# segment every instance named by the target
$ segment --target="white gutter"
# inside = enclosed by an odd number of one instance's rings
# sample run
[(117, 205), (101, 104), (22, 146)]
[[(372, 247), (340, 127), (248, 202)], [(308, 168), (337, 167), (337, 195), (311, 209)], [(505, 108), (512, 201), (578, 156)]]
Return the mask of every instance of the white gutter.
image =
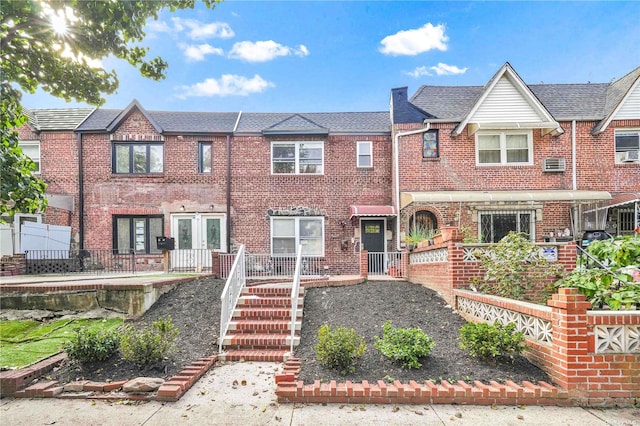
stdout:
[(238, 114), (238, 116), (232, 132), (235, 134), (235, 132), (236, 132), (242, 115), (242, 111), (241, 110)]
[(400, 250), (400, 200), (399, 177), (399, 138), (405, 136), (427, 132), (430, 128), (430, 123), (427, 122), (425, 128), (411, 131), (396, 133), (394, 140), (393, 150), (394, 158), (394, 177), (395, 183), (394, 187), (395, 195), (395, 207), (398, 215), (396, 222), (396, 250)]
[(572, 153), (571, 151), (572, 159), (572, 189), (577, 191), (577, 176), (576, 163), (577, 165), (576, 154), (577, 150), (576, 143), (576, 122), (574, 119), (571, 123), (571, 147)]

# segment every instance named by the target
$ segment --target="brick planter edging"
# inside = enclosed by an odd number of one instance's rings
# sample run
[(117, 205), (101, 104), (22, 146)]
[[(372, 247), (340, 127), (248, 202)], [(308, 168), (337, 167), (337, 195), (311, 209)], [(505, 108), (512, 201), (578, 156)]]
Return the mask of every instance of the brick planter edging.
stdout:
[(166, 401), (173, 402), (179, 400), (217, 361), (217, 355), (197, 359), (161, 385), (154, 393), (133, 394), (121, 391), (123, 386), (128, 380), (112, 382), (95, 382), (86, 380), (73, 382), (62, 386), (56, 381), (41, 381), (29, 386), (25, 385), (67, 358), (65, 352), (46, 360), (48, 365), (35, 368), (39, 363), (25, 369), (8, 372), (13, 374), (1, 377), (2, 393), (3, 398), (7, 396), (32, 398), (39, 397), (45, 398), (52, 397), (74, 399), (121, 399)]
[(453, 404), (476, 405), (541, 405), (570, 406), (577, 405), (577, 401), (570, 398), (568, 391), (541, 381), (536, 384), (526, 381), (519, 385), (509, 380), (502, 384), (492, 381), (488, 385), (476, 380), (472, 385), (462, 381), (451, 383), (444, 380), (438, 385), (428, 380), (423, 383), (412, 381), (404, 384), (397, 380), (390, 384), (379, 379), (374, 385), (364, 381), (360, 383), (330, 381), (329, 383), (321, 383), (317, 380), (312, 384), (305, 385), (302, 381), (296, 381), (300, 368), (300, 359), (290, 357), (286, 362), (282, 373), (275, 376), (278, 402), (380, 404)]

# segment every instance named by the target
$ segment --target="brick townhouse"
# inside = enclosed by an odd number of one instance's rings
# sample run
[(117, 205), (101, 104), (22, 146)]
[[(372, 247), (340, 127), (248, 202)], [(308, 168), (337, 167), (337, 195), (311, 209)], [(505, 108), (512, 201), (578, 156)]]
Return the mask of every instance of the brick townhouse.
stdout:
[(569, 240), (580, 236), (585, 229), (605, 229), (614, 234), (631, 234), (640, 221), (638, 202), (640, 195), (640, 67), (610, 84), (549, 84), (527, 85), (507, 62), (484, 86), (421, 86), (409, 100), (406, 87), (393, 89), (391, 95), (394, 147), (398, 154), (394, 161), (395, 204), (400, 211), (399, 230), (406, 231), (417, 223), (432, 228), (448, 225), (462, 226), (483, 242), (496, 242), (511, 230), (534, 235), (536, 241), (551, 239)]
[(44, 214), (33, 214), (19, 213), (12, 217), (5, 217), (5, 223), (0, 225), (0, 256), (22, 253), (19, 237), (22, 225), (26, 222), (39, 222), (69, 226), (77, 233), (79, 225), (78, 206), (78, 161), (77, 136), (73, 130), (94, 110), (90, 108), (75, 108), (71, 109), (54, 109), (24, 110), (30, 120), (19, 129), (19, 144), (25, 154), (35, 162), (37, 168), (35, 174), (45, 180), (49, 186), (45, 194), (50, 206)]
[[(37, 110), (19, 134), (24, 144), (39, 142), (43, 176), (50, 185), (48, 193), (67, 196), (52, 203), (43, 220), (73, 227), (72, 239), (79, 248), (112, 250), (120, 254), (135, 250), (139, 262), (149, 269), (162, 269), (163, 256), (156, 244), (156, 236), (174, 236), (177, 249), (230, 251), (241, 242), (251, 252), (287, 256), (301, 243), (305, 256), (320, 258), (323, 271), (333, 274), (357, 273), (359, 251), (392, 252), (402, 245), (402, 236), (418, 224), (434, 229), (446, 225), (462, 226), (481, 241), (497, 241), (510, 230), (526, 232), (538, 241), (551, 238), (568, 240), (578, 237), (584, 229), (606, 229), (615, 234), (632, 233), (639, 223), (640, 173), (640, 66), (618, 80), (604, 84), (549, 84), (527, 85), (507, 62), (484, 86), (423, 86), (409, 99), (406, 87), (391, 90), (390, 112), (305, 113), (169, 112), (148, 111), (135, 100), (123, 110), (97, 109), (87, 116), (88, 110)], [(65, 117), (61, 128), (33, 126), (39, 116)], [(65, 199), (71, 209), (58, 208)], [(186, 260), (175, 257), (173, 267)]]

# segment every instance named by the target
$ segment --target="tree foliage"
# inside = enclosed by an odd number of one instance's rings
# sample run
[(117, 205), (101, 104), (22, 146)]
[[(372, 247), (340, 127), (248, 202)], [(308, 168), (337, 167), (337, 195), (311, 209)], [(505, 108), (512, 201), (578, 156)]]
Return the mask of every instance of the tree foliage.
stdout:
[[(32, 211), (47, 208), (43, 195), (46, 185), (32, 174), (34, 166), (25, 159), (17, 145), (18, 137), (14, 130), (26, 121), (19, 106), (20, 90), (33, 94), (38, 87), (57, 97), (97, 105), (104, 104), (103, 95), (115, 92), (118, 87), (118, 79), (114, 70), (108, 71), (94, 65), (96, 60), (101, 60), (110, 55), (126, 61), (139, 70), (143, 77), (159, 80), (164, 78), (168, 63), (159, 57), (147, 59), (148, 48), (138, 45), (145, 37), (144, 27), (149, 19), (157, 19), (159, 12), (167, 7), (171, 11), (194, 8), (196, 0), (138, 0), (116, 1), (91, 0), (1, 0), (0, 5), (0, 78), (2, 101), (0, 123), (2, 127), (2, 142), (0, 146), (0, 157), (2, 161), (2, 187), (0, 213), (13, 214), (18, 211)], [(207, 7), (213, 8), (220, 0), (202, 0)]]

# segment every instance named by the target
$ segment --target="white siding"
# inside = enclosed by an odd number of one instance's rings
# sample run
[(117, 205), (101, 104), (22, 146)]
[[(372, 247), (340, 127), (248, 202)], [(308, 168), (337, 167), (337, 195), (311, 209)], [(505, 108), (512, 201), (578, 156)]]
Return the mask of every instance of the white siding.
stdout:
[(506, 122), (533, 122), (548, 121), (543, 117), (539, 116), (536, 110), (520, 92), (516, 88), (513, 84), (507, 77), (503, 76), (496, 84), (470, 119), (469, 122), (473, 123)]
[(614, 120), (631, 119), (640, 119), (640, 85), (636, 85), (632, 92), (628, 94), (628, 96), (624, 100), (620, 108), (617, 112), (613, 118)]

